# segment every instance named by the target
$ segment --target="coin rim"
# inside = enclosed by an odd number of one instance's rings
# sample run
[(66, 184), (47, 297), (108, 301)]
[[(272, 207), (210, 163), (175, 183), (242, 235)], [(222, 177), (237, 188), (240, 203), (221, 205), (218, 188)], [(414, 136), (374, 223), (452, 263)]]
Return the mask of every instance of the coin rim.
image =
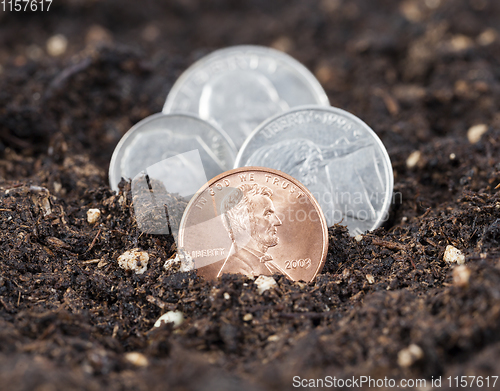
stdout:
[(289, 63), (294, 70), (302, 77), (311, 88), (318, 105), (330, 106), (329, 99), (321, 84), (310, 70), (304, 65), (288, 54), (272, 48), (258, 45), (236, 45), (216, 50), (198, 60), (191, 65), (181, 74), (172, 87), (168, 94), (162, 110), (163, 113), (171, 113), (173, 103), (178, 95), (182, 87), (192, 76), (195, 72), (204, 67), (206, 63), (218, 57), (228, 55), (234, 55), (240, 53), (253, 53), (264, 56), (274, 56), (283, 61)]
[(211, 122), (207, 121), (192, 113), (181, 112), (167, 113), (160, 112), (151, 115), (134, 124), (121, 138), (115, 148), (112, 155), (108, 171), (108, 177), (110, 188), (118, 193), (118, 183), (113, 186), (114, 179), (112, 177), (112, 170), (115, 171), (119, 163), (119, 155), (122, 151), (126, 142), (131, 139), (139, 132), (142, 127), (150, 122), (166, 117), (168, 118), (181, 117), (201, 122), (202, 124), (213, 128), (217, 132), (219, 132), (222, 137), (228, 144), (234, 161), (237, 151), (233, 141), (221, 127)]
[(388, 175), (389, 179), (387, 187), (389, 196), (384, 206), (383, 211), (380, 218), (376, 220), (372, 227), (372, 228), (367, 231), (372, 231), (378, 228), (382, 225), (384, 216), (389, 212), (394, 186), (394, 173), (389, 155), (385, 146), (380, 138), (373, 129), (357, 116), (342, 109), (333, 106), (327, 107), (316, 105), (305, 105), (295, 107), (283, 113), (280, 113), (267, 119), (257, 126), (247, 138), (240, 148), (235, 160), (234, 168), (239, 168), (241, 165), (242, 156), (245, 150), (252, 140), (260, 131), (271, 123), (284, 116), (289, 115), (295, 112), (310, 110), (321, 110), (327, 112), (345, 116), (366, 130), (371, 134), (380, 148), (387, 164)]
[[(329, 244), (328, 235), (328, 229), (323, 212), (318, 202), (309, 190), (300, 181), (281, 171), (257, 166), (251, 166), (247, 167), (244, 167), (232, 169), (218, 175), (210, 180), (199, 189), (195, 196), (192, 197), (185, 209), (179, 226), (178, 237), (178, 244), (179, 248), (183, 248), (183, 235), (186, 222), (189, 212), (194, 206), (197, 200), (205, 190), (225, 177), (245, 171), (258, 171), (278, 175), (289, 181), (301, 189), (307, 196), (320, 216), (323, 238), (323, 244), (321, 260), (312, 278), (308, 282), (313, 281), (318, 274), (322, 271), (326, 262), (326, 258), (328, 251)], [(300, 279), (292, 281), (301, 281)]]

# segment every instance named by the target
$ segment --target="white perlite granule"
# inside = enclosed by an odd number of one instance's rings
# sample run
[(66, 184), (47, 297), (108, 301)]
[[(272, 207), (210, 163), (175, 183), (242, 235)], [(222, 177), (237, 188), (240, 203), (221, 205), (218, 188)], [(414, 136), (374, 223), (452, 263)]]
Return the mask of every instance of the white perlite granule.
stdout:
[(65, 53), (68, 45), (68, 41), (66, 37), (62, 34), (58, 34), (51, 37), (47, 40), (46, 47), (48, 54), (53, 57), (57, 57), (60, 56)]
[(164, 314), (155, 322), (154, 327), (160, 327), (162, 323), (173, 323), (173, 327), (176, 328), (180, 326), (183, 322), (184, 320), (183, 313), (180, 311), (170, 311)]
[(415, 344), (411, 344), (410, 346), (406, 348), (401, 350), (398, 354), (398, 365), (404, 368), (409, 367), (424, 356), (424, 352), (419, 346)]
[(93, 224), (98, 221), (99, 217), (100, 217), (101, 213), (99, 209), (89, 209), (87, 212), (87, 219), (88, 223)]
[(406, 161), (406, 167), (410, 169), (416, 166), (419, 161), (421, 157), (421, 152), (417, 150), (417, 151), (412, 152), (408, 157)]
[(144, 251), (140, 251), (137, 247), (136, 249), (129, 250), (124, 253), (118, 257), (118, 262), (119, 266), (125, 270), (131, 270), (138, 274), (143, 274), (147, 269), (149, 258), (148, 253)]
[(278, 285), (276, 282), (272, 277), (260, 275), (254, 282), (257, 286), (259, 294), (264, 294), (262, 293)]
[(458, 263), (456, 264), (461, 265), (465, 263), (465, 257), (463, 253), (458, 249), (453, 246), (449, 245), (447, 245), (443, 258), (444, 261), (449, 264), (454, 263)]
[(165, 263), (163, 267), (165, 270), (169, 270), (175, 265), (180, 263), (179, 272), (185, 272), (190, 271), (194, 269), (194, 262), (191, 256), (186, 252), (182, 249), (178, 249), (178, 251), (175, 258), (168, 259)]
[(253, 315), (250, 313), (248, 313), (243, 316), (243, 321), (248, 322), (252, 320), (253, 319)]
[(453, 277), (453, 284), (456, 286), (461, 287), (463, 288), (468, 286), (471, 273), (471, 270), (465, 265), (459, 265), (455, 267), (454, 268), (452, 273)]
[(144, 367), (148, 365), (149, 364), (147, 359), (142, 353), (136, 352), (130, 352), (125, 354), (125, 359), (129, 362), (136, 366), (140, 367)]
[(478, 124), (469, 128), (467, 135), (469, 142), (472, 144), (479, 142), (484, 133), (486, 133), (489, 127), (485, 124)]

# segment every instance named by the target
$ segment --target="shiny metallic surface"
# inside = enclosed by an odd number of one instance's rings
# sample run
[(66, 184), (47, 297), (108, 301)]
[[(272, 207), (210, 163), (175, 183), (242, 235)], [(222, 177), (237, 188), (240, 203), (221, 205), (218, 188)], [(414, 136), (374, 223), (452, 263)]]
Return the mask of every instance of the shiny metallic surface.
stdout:
[(246, 167), (228, 171), (211, 180), (192, 198), (185, 211), (180, 225), (178, 245), (182, 252), (192, 258), (198, 274), (208, 279), (215, 279), (225, 273), (238, 273), (253, 277), (260, 275), (282, 274), (292, 280), (311, 281), (323, 268), (328, 248), (328, 233), (325, 219), (318, 204), (307, 188), (295, 179), (279, 171), (260, 167)]
[(261, 122), (274, 115), (299, 105), (314, 104), (328, 106), (329, 102), (323, 88), (307, 68), (288, 55), (273, 49), (259, 46), (237, 46), (218, 50), (196, 62), (182, 74), (170, 91), (163, 109), (163, 113), (180, 112), (190, 112), (219, 125), (225, 130), (234, 142), (238, 149), (246, 138)]
[[(211, 178), (227, 170), (233, 165), (236, 151), (233, 143), (223, 131), (215, 126), (191, 114), (167, 114), (159, 113), (148, 117), (133, 126), (122, 138), (114, 150), (109, 169), (109, 179), (111, 188), (116, 191), (121, 178), (132, 179), (143, 170), (163, 160), (194, 150), (198, 150), (207, 178)], [(180, 170), (188, 170), (190, 166), (189, 162), (183, 162)], [(171, 171), (177, 170), (174, 166)]]
[(330, 107), (304, 106), (273, 117), (260, 125), (248, 138), (240, 149), (234, 167), (251, 166), (261, 166), (275, 169), (285, 172), (303, 183), (313, 194), (321, 206), (329, 226), (337, 223), (346, 224), (352, 236), (378, 228), (387, 218), (393, 190), (393, 171), (387, 151), (381, 141), (372, 129), (357, 117), (341, 109)]

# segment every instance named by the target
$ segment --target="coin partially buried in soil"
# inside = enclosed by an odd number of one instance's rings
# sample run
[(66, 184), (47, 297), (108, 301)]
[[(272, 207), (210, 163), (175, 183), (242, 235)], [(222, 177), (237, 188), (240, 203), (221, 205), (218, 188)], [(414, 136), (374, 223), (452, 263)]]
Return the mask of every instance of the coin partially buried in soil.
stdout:
[(328, 247), (328, 239), (326, 222), (318, 203), (306, 187), (289, 175), (276, 170), (259, 167), (245, 167), (228, 171), (214, 178), (204, 185), (191, 200), (186, 209), (181, 222), (179, 232), (179, 247), (193, 258), (194, 266), (200, 275), (208, 279), (214, 279), (225, 273), (238, 273), (250, 276), (283, 274), (292, 280), (311, 281), (323, 269)]
[[(209, 123), (194, 115), (182, 113), (168, 114), (158, 113), (145, 118), (133, 126), (122, 138), (114, 150), (109, 168), (109, 177), (110, 185), (113, 190), (118, 191), (118, 184), (122, 177), (126, 179), (132, 179), (143, 170), (166, 159), (181, 155), (189, 151), (198, 150), (206, 177), (211, 178), (231, 168), (236, 154), (236, 150), (232, 142), (223, 130)], [(171, 166), (169, 171), (176, 171), (181, 175), (189, 171), (190, 163), (178, 160), (182, 166)]]
[(247, 139), (241, 148), (236, 159), (235, 167), (246, 166), (262, 166), (282, 171), (301, 181), (312, 193), (321, 206), (329, 226), (337, 223), (346, 224), (352, 236), (377, 228), (387, 219), (393, 192), (393, 170), (387, 150), (375, 132), (359, 118), (343, 110), (334, 107), (302, 106), (269, 119), (260, 125)]
[(237, 147), (240, 148), (247, 136), (265, 119), (299, 105), (314, 104), (329, 106), (328, 98), (320, 84), (309, 70), (289, 55), (270, 48), (250, 45), (241, 45), (218, 50), (201, 59), (190, 67), (180, 76), (169, 93), (163, 109), (163, 113), (186, 112), (197, 114), (202, 118), (218, 125), (227, 132)]

